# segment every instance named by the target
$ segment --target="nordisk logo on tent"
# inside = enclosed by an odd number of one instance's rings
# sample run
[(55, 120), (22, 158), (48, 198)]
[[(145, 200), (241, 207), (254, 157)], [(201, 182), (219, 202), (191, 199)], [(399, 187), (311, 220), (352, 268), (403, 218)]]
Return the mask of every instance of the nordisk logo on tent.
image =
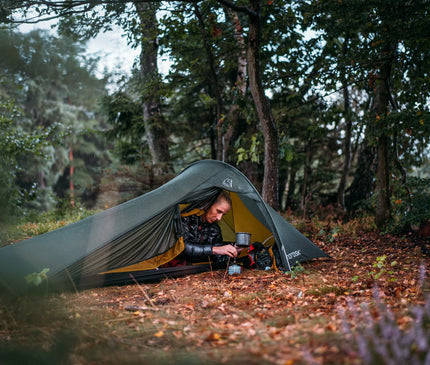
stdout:
[(232, 188), (233, 186), (233, 179), (231, 178), (225, 178), (222, 183), (222, 185), (228, 188)]
[(287, 257), (289, 259), (291, 259), (297, 257), (301, 255), (301, 250), (297, 250), (295, 251), (294, 251), (288, 254)]

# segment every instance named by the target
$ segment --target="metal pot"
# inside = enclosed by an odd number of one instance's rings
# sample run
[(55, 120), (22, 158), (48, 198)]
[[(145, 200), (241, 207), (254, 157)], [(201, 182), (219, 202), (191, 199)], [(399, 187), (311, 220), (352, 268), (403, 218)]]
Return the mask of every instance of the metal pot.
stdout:
[(244, 246), (248, 247), (250, 245), (251, 241), (251, 235), (250, 233), (242, 232), (237, 232), (236, 235), (236, 245), (239, 246)]

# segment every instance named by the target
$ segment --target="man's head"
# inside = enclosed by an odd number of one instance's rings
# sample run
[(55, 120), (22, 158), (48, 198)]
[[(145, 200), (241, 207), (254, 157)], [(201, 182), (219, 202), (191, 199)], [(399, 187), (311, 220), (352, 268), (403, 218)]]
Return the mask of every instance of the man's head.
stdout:
[(212, 223), (220, 221), (224, 214), (228, 213), (231, 208), (232, 202), (231, 204), (231, 199), (227, 191), (222, 191), (215, 202), (209, 207), (207, 211), (203, 214), (202, 219), (205, 222)]

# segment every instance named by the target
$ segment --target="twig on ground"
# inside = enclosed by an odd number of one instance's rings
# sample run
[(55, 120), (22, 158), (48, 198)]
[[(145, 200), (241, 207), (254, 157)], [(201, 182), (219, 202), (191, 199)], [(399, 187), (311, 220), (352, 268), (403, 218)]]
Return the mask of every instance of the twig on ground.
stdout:
[(153, 304), (152, 300), (146, 292), (142, 287), (137, 281), (131, 273), (129, 273), (129, 275), (137, 285), (144, 295), (150, 304), (151, 306), (155, 307), (154, 302)]
[(76, 293), (80, 293), (79, 292), (72, 277), (71, 276), (67, 268), (65, 270), (67, 274), (68, 278), (69, 278)]

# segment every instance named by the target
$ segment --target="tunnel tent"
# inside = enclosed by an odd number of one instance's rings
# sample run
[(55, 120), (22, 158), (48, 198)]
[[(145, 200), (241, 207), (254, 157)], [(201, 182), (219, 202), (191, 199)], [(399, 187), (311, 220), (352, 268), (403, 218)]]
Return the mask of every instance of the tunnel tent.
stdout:
[[(163, 276), (163, 271), (160, 266), (167, 263), (181, 253), (185, 247), (182, 237), (181, 215), (203, 210), (210, 205), (222, 190), (229, 191), (232, 199), (232, 208), (220, 223), (225, 242), (234, 242), (236, 232), (251, 232), (251, 241), (263, 242), (267, 245), (274, 245), (279, 251), (283, 267), (290, 270), (296, 263), (328, 256), (282, 217), (263, 200), (253, 185), (239, 170), (228, 164), (213, 160), (203, 160), (192, 164), (167, 183), (146, 194), (77, 222), (38, 236), (0, 248), (0, 285), (13, 292), (25, 291), (32, 284), (26, 279), (29, 275), (46, 272), (48, 286), (59, 289), (89, 285), (93, 286), (115, 284), (129, 278), (153, 278)], [(170, 272), (195, 272), (206, 269), (204, 263), (190, 267), (171, 268)]]

